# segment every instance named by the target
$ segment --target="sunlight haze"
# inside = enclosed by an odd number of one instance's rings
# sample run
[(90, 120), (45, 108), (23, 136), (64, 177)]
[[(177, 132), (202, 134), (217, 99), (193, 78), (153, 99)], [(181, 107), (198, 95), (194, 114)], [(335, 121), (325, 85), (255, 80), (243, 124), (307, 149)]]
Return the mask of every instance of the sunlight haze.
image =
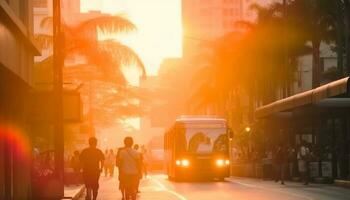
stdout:
[[(131, 34), (122, 41), (133, 48), (141, 57), (146, 67), (147, 75), (156, 75), (163, 58), (170, 57), (181, 57), (182, 40), (181, 11), (181, 0), (132, 0), (128, 1), (108, 0), (81, 0), (81, 8), (84, 13), (90, 10), (100, 10), (103, 12), (113, 14), (121, 14), (129, 19), (136, 24), (138, 30), (135, 34)], [(134, 85), (137, 81), (138, 77), (135, 77), (135, 73), (127, 73), (127, 77)]]

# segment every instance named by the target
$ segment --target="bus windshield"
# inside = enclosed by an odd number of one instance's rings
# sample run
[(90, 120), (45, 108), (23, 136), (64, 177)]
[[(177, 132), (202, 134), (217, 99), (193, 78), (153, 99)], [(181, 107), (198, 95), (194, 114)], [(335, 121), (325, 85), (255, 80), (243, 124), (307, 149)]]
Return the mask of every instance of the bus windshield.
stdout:
[(184, 150), (191, 153), (201, 154), (220, 153), (226, 153), (228, 150), (228, 143), (226, 131), (226, 128), (200, 128), (190, 127), (188, 128), (183, 128), (180, 132), (181, 136), (180, 137), (182, 141), (181, 143), (183, 144), (185, 148)]

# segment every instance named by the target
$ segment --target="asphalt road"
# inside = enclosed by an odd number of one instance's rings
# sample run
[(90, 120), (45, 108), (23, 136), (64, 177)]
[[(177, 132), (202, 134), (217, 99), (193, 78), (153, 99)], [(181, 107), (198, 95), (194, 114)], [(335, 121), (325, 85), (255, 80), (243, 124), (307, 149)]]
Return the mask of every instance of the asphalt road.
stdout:
[[(181, 183), (169, 181), (165, 175), (160, 174), (150, 176), (142, 181), (140, 190), (142, 191), (137, 199), (144, 200), (227, 200), (300, 200), (350, 200), (350, 189), (343, 188), (330, 185), (314, 184), (306, 186), (299, 183), (290, 182), (286, 182), (286, 185), (281, 185), (271, 181), (263, 181), (254, 179), (240, 178), (230, 178), (223, 182), (208, 181), (206, 182), (181, 182)], [(116, 178), (102, 178), (100, 184), (99, 199), (103, 200), (122, 199), (117, 189), (117, 182)]]

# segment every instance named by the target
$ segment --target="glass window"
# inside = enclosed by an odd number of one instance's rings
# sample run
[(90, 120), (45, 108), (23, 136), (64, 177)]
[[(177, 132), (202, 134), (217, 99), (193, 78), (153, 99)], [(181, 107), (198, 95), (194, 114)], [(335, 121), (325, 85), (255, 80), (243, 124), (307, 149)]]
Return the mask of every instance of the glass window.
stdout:
[(178, 135), (179, 137), (177, 141), (179, 145), (183, 147), (186, 151), (194, 153), (203, 154), (223, 152), (227, 153), (228, 147), (228, 143), (226, 131), (226, 128), (199, 128), (193, 127), (195, 128), (188, 128), (180, 130)]

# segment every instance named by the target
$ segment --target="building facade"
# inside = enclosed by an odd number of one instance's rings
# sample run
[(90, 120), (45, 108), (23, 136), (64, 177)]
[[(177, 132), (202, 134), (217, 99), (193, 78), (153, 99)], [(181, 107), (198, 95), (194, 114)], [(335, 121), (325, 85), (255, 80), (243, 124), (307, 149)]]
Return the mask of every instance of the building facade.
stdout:
[(39, 51), (34, 42), (33, 37), (33, 23), (32, 0), (22, 1), (24, 0), (0, 0), (0, 97), (0, 192), (0, 199), (12, 200), (17, 199), (30, 199), (31, 193), (31, 150), (30, 133), (28, 125), (28, 108), (30, 93), (32, 86), (32, 70), (35, 55), (39, 55)]
[(243, 0), (183, 0), (182, 3), (183, 38), (183, 49), (184, 57), (193, 56), (200, 52), (200, 44), (206, 41), (210, 41), (226, 34), (227, 33), (240, 30), (236, 26), (235, 22), (239, 21), (244, 19), (244, 4)]

